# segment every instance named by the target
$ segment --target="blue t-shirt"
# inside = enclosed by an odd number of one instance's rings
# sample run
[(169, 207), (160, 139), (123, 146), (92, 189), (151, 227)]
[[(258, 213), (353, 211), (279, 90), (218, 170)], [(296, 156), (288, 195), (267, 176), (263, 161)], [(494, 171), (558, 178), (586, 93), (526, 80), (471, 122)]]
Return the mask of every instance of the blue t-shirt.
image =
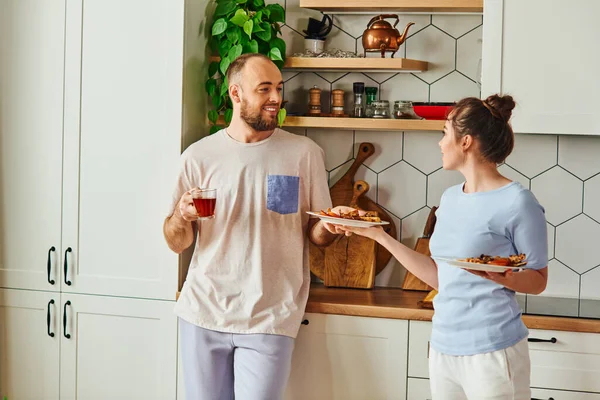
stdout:
[[(436, 212), (437, 221), (430, 242), (431, 256), (464, 258), (485, 255), (502, 256), (525, 253), (527, 262), (526, 268), (539, 269), (547, 267), (547, 230), (544, 210), (532, 193), (517, 182), (512, 182), (500, 188), (486, 192), (464, 193), (462, 184), (447, 189), (442, 196), (439, 208)], [(496, 283), (440, 261), (436, 261), (438, 268), (439, 293), (434, 299), (434, 312), (431, 345), (438, 352), (450, 355), (473, 355), (504, 349), (517, 343), (528, 335), (528, 331), (521, 319), (521, 311), (515, 297), (515, 292)]]

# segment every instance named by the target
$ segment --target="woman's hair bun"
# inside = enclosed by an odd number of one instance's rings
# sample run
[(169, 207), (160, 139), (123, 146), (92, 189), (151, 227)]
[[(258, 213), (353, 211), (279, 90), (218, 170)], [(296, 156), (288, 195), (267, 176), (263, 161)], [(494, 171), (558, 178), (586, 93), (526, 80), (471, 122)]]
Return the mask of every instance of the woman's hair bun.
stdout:
[(501, 96), (495, 94), (485, 98), (484, 102), (491, 108), (503, 119), (508, 122), (511, 117), (512, 111), (516, 105), (511, 95), (507, 95)]

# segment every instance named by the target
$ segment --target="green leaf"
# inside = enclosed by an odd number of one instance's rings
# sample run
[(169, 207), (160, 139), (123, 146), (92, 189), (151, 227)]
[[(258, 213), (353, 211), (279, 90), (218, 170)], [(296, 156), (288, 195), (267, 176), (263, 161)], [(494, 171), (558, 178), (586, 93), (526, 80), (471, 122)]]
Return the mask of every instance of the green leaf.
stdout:
[(229, 108), (227, 109), (226, 109), (224, 113), (224, 117), (226, 125), (229, 125), (232, 119), (233, 115), (233, 110)]
[(269, 10), (270, 14), (269, 18), (270, 22), (281, 22), (285, 23), (285, 11), (281, 5), (277, 4), (270, 4), (266, 6), (266, 10)]
[(244, 4), (248, 1), (246, 0), (237, 0), (237, 3), (240, 4)]
[(231, 42), (228, 40), (224, 40), (219, 43), (218, 52), (221, 58), (222, 56), (222, 58), (226, 55), (227, 55), (232, 46)]
[(245, 52), (246, 45), (249, 43), (250, 39), (247, 35), (242, 34), (240, 37), (239, 44), (241, 44), (243, 47)]
[(253, 0), (253, 3), (254, 7), (258, 8), (263, 7), (265, 3), (264, 4), (264, 0)]
[(258, 53), (259, 48), (258, 47), (258, 42), (255, 40), (250, 40), (245, 46), (244, 44), (243, 51), (245, 53)]
[(219, 2), (215, 11), (215, 17), (223, 16), (228, 14), (232, 12), (232, 11), (236, 9), (236, 2), (231, 0), (227, 0), (220, 3)]
[(226, 76), (226, 73), (231, 61), (228, 57), (229, 56), (226, 56), (222, 58), (220, 64), (220, 70), (222, 74), (222, 75)]
[(234, 46), (229, 50), (228, 56), (230, 60), (234, 60), (242, 54), (243, 47), (241, 47), (243, 46), (239, 44)]
[(210, 110), (208, 113), (208, 117), (209, 121), (210, 121), (214, 124), (216, 124), (219, 116), (218, 112), (214, 110)]
[(253, 18), (254, 25), (253, 28), (252, 33), (261, 32), (265, 31), (264, 30), (260, 25), (261, 20), (259, 20), (255, 18), (257, 17)]
[(283, 39), (276, 37), (270, 41), (271, 48), (278, 48), (282, 57), (286, 54), (286, 43)]
[(219, 96), (213, 96), (212, 99), (212, 103), (215, 109), (218, 110), (220, 109), (223, 103), (223, 97)]
[(217, 86), (217, 82), (215, 79), (211, 78), (207, 80), (205, 87), (206, 90), (209, 95), (210, 96), (214, 96), (216, 91)]
[(212, 36), (217, 36), (221, 34), (226, 31), (227, 25), (227, 21), (223, 18), (219, 18), (221, 19), (216, 20), (213, 25), (212, 28)]
[(276, 60), (283, 61), (283, 59), (280, 51), (278, 48), (274, 47), (275, 48), (271, 48), (268, 55), (271, 60)]
[(219, 39), (218, 38), (213, 36), (214, 37), (211, 37), (209, 42), (211, 51), (213, 52), (217, 52), (218, 50)]
[(267, 18), (270, 18), (270, 14), (271, 14), (270, 10), (267, 8), (266, 8), (262, 10), (264, 15), (266, 15)]
[(258, 22), (262, 21), (263, 12), (261, 11), (257, 11), (254, 18), (255, 21), (260, 21)]
[(263, 22), (259, 25), (265, 30), (261, 32), (257, 32), (256, 31), (255, 36), (262, 40), (266, 42), (270, 41), (272, 36), (271, 33), (271, 28), (269, 23)]
[(218, 73), (219, 69), (219, 63), (217, 62), (212, 62), (209, 64), (208, 73), (209, 77), (211, 78), (215, 76)]
[(278, 113), (277, 116), (278, 124), (280, 127), (284, 125), (283, 124), (287, 115), (287, 112), (285, 108), (281, 108)]
[(236, 25), (242, 27), (249, 19), (249, 18), (245, 10), (241, 9), (238, 9), (235, 14), (229, 21)]
[(240, 34), (240, 28), (236, 26), (231, 26), (227, 29), (226, 34), (227, 38), (232, 44), (236, 44), (239, 40), (241, 35)]
[(228, 85), (227, 78), (225, 77), (221, 85), (220, 90), (220, 95), (223, 96), (228, 93)]
[(216, 125), (212, 125), (210, 129), (210, 130), (209, 134), (211, 135), (217, 132), (222, 129), (220, 127)]
[(253, 21), (251, 20), (247, 20), (243, 27), (244, 31), (248, 36), (250, 39), (251, 37), (251, 36), (253, 28)]

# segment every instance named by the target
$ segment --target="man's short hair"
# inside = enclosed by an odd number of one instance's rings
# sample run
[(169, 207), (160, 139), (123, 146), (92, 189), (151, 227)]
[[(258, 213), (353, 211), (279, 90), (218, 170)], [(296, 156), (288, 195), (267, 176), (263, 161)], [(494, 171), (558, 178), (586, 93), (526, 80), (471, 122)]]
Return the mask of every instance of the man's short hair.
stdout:
[(247, 53), (239, 56), (234, 60), (230, 64), (226, 72), (227, 82), (230, 83), (235, 83), (239, 82), (241, 75), (243, 69), (248, 61), (253, 58), (260, 58), (272, 62), (269, 57), (263, 54), (259, 53)]

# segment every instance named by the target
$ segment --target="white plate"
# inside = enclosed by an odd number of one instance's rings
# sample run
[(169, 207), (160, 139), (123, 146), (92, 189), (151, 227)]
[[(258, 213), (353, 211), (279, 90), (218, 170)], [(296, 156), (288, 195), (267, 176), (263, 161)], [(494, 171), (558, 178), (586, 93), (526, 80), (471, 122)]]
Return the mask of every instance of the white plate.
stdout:
[(445, 257), (432, 257), (434, 260), (444, 262), (452, 266), (464, 269), (468, 269), (482, 271), (494, 272), (498, 272), (502, 273), (509, 269), (520, 269), (523, 267), (498, 266), (499, 265), (484, 264), (461, 261), (455, 258)]
[(307, 214), (317, 217), (326, 222), (338, 225), (342, 225), (356, 227), (362, 227), (381, 226), (389, 224), (389, 221), (373, 222), (364, 221), (360, 220), (344, 219), (336, 217), (325, 216), (315, 212), (307, 211)]

